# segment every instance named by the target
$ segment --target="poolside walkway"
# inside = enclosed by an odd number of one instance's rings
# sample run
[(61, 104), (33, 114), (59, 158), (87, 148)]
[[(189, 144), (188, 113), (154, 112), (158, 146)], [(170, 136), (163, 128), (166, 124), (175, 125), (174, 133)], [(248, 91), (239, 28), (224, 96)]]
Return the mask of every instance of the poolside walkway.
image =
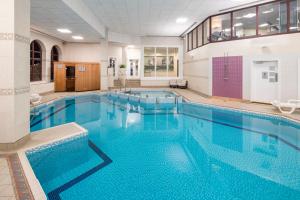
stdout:
[(3, 156), (4, 157), (0, 157), (0, 200), (15, 200), (16, 198), (15, 189), (14, 191), (14, 186), (11, 174), (10, 173), (9, 166), (7, 158)]
[(297, 111), (292, 114), (283, 114), (281, 113), (275, 108), (271, 105), (268, 104), (254, 103), (247, 101), (236, 100), (227, 98), (212, 97), (208, 97), (195, 92), (190, 90), (174, 89), (172, 90), (176, 92), (176, 93), (184, 97), (188, 100), (197, 103), (201, 103), (219, 106), (230, 108), (237, 109), (245, 110), (255, 112), (270, 114), (282, 116), (295, 120), (300, 121), (300, 112), (298, 111)]

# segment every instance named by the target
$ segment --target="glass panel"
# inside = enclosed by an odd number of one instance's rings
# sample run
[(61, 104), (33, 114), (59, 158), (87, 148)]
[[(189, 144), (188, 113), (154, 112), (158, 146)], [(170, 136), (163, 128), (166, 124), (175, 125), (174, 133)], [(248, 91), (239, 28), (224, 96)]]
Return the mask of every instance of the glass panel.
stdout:
[(167, 77), (167, 48), (163, 47), (159, 48), (156, 48), (156, 76), (159, 77)]
[(204, 39), (203, 43), (205, 44), (209, 43), (210, 39), (209, 33), (210, 35), (209, 30), (209, 25), (210, 27), (209, 19), (208, 19), (203, 23), (204, 35)]
[(197, 28), (196, 28), (192, 31), (193, 37), (193, 49), (197, 48)]
[(144, 77), (155, 77), (155, 48), (151, 47), (145, 47), (144, 50)]
[(231, 37), (231, 15), (229, 14), (226, 14), (217, 16), (211, 18), (212, 22), (212, 30), (211, 41), (216, 41), (229, 40)]
[(188, 47), (189, 51), (192, 50), (192, 33), (191, 31), (188, 35)]
[(261, 35), (265, 35), (278, 33), (282, 33), (287, 31), (287, 6), (286, 1), (279, 1), (281, 2), (277, 2), (260, 6), (259, 7), (259, 34)]
[(290, 3), (290, 28), (289, 28), (291, 32), (298, 31), (300, 31), (300, 0), (291, 0)]
[(256, 34), (256, 7), (251, 7), (253, 8), (250, 8), (238, 11), (237, 12), (233, 12), (233, 38), (241, 38), (251, 36), (255, 36)]
[(203, 38), (202, 29), (202, 23), (199, 27), (198, 25), (198, 47), (202, 46), (203, 44), (203, 40), (202, 42)]
[(168, 48), (168, 58), (169, 56), (168, 65), (168, 76), (171, 77), (178, 77), (178, 64), (179, 66), (178, 48)]

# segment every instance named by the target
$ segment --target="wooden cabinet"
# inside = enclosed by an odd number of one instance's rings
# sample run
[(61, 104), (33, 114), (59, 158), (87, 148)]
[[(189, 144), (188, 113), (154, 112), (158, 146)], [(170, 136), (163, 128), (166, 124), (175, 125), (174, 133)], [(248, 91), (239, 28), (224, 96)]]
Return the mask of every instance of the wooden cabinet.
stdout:
[(59, 92), (64, 91), (70, 91), (70, 88), (74, 88), (74, 91), (80, 92), (81, 91), (99, 90), (100, 88), (100, 64), (98, 63), (89, 63), (67, 62), (57, 62), (54, 64), (55, 82), (55, 91)]

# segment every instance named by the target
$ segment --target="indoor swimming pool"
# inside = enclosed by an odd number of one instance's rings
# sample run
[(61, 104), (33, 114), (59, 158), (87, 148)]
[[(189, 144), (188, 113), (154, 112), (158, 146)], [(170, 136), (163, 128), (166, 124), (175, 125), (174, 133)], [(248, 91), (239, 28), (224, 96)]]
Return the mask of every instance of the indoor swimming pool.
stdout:
[(233, 200), (269, 200), (300, 199), (300, 124), (278, 117), (243, 112), (203, 105), (184, 102), (175, 104), (166, 103), (149, 107), (126, 100), (111, 98), (107, 95), (90, 95), (64, 98), (36, 108), (33, 112), (31, 127), (31, 132), (71, 122), (75, 122), (89, 131), (87, 135), (81, 135), (77, 137), (39, 148), (27, 151), (26, 154), (34, 172), (49, 200), (104, 199), (132, 199), (155, 200), (159, 199), (180, 200), (186, 199)]

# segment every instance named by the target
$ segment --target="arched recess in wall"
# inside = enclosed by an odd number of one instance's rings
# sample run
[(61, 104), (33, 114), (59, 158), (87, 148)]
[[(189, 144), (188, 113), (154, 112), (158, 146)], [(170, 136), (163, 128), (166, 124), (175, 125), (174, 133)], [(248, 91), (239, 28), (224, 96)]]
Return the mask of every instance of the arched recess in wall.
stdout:
[(51, 52), (51, 60), (50, 75), (50, 80), (51, 82), (54, 81), (54, 62), (56, 62), (60, 60), (61, 56), (61, 52), (60, 48), (56, 45), (52, 47)]
[(30, 82), (41, 81), (43, 80), (45, 69), (45, 60), (46, 50), (44, 45), (41, 41), (37, 40), (33, 40), (30, 45)]

